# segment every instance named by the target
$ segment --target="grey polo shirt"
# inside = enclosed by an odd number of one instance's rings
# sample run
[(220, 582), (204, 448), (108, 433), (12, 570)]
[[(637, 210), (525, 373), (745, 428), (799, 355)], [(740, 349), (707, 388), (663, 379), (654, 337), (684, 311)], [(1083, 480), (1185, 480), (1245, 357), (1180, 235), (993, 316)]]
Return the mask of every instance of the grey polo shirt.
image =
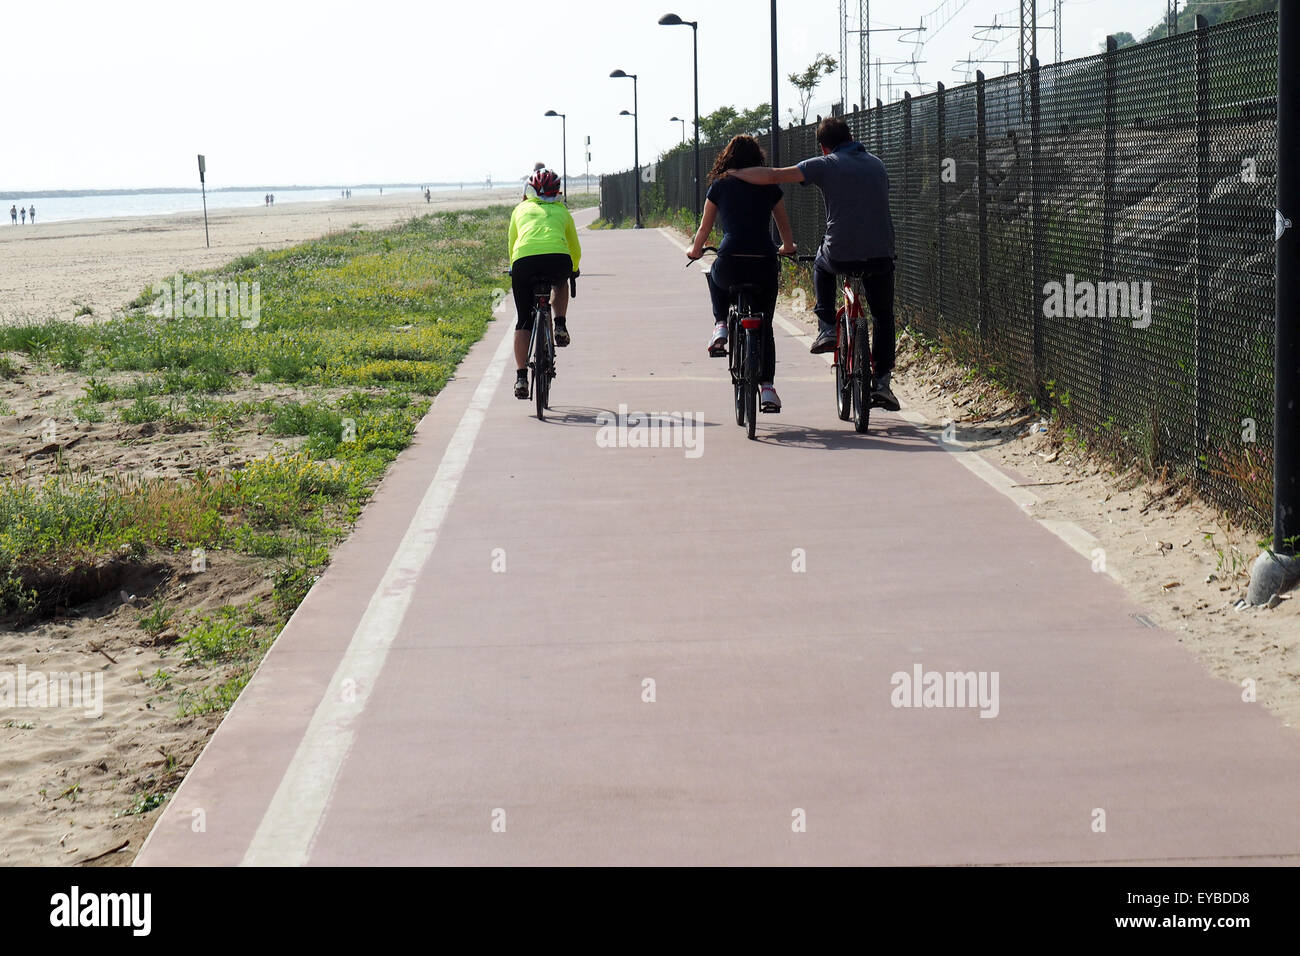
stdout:
[(893, 258), (895, 254), (894, 232), (888, 201), (889, 181), (883, 162), (860, 143), (852, 141), (841, 145), (829, 154), (808, 159), (796, 164), (804, 177), (804, 185), (813, 184), (819, 187), (824, 197), (827, 213), (826, 230), (823, 247), (828, 258), (841, 262), (866, 260), (883, 257)]

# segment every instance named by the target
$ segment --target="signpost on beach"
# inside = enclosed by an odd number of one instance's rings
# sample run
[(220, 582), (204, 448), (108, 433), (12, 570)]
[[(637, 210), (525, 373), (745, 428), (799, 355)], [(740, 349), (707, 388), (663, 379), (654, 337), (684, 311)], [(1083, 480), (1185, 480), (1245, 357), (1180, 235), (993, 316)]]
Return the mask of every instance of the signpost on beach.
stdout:
[(205, 156), (199, 153), (198, 162), (203, 202), (205, 229), (205, 246), (210, 248), (210, 242), (208, 232), (208, 221), (206, 207), (205, 166)]

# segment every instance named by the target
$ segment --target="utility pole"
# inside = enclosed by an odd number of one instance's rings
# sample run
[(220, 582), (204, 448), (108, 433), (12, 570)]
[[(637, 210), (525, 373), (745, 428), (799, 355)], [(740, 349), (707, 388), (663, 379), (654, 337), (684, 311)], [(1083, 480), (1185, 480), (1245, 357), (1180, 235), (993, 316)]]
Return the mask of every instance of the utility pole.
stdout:
[(1060, 63), (1062, 59), (1062, 8), (1063, 0), (1054, 0), (1053, 17), (1054, 59), (1054, 63)]

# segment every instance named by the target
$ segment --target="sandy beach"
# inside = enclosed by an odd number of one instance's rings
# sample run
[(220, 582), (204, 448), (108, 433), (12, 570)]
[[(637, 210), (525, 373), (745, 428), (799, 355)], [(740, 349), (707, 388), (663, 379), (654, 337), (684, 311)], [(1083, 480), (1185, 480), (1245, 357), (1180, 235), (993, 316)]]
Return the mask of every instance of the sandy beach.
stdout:
[(517, 191), (513, 187), (433, 192), (432, 202), (425, 203), (416, 192), (232, 210), (209, 210), (208, 220), (211, 248), (205, 247), (203, 214), (197, 213), (46, 223), (23, 226), (0, 225), (0, 323), (35, 319), (72, 319), (84, 305), (94, 310), (85, 318), (102, 319), (112, 316), (150, 284), (173, 274), (215, 267), (259, 247), (271, 249), (291, 245), (348, 227), (381, 228), (416, 215), (514, 201)]

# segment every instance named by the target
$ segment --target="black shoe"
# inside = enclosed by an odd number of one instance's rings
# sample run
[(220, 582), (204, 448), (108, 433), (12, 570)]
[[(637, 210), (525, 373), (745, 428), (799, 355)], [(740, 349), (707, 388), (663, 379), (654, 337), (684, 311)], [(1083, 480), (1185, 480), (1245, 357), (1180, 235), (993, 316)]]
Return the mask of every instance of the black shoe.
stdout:
[(890, 388), (890, 383), (887, 378), (877, 382), (873, 386), (871, 396), (872, 405), (890, 411), (897, 411), (901, 410), (901, 404)]
[(835, 329), (820, 332), (810, 349), (810, 353), (815, 354), (821, 354), (835, 351), (837, 346), (837, 337)]
[(523, 400), (527, 400), (529, 396), (529, 391), (527, 378), (523, 376), (517, 376), (514, 388), (514, 394), (517, 399)]
[(566, 325), (565, 319), (558, 317), (555, 321), (555, 343), (557, 347), (567, 347), (571, 341), (569, 332)]

